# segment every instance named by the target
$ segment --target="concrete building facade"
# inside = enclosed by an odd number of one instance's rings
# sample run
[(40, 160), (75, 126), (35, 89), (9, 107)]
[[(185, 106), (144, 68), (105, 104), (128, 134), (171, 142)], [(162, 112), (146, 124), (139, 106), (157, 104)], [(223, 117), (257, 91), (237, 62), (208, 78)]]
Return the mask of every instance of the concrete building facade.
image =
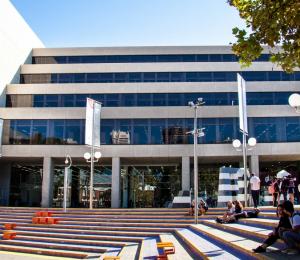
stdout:
[(229, 46), (197, 46), (193, 47), (135, 47), (113, 48), (33, 48), (32, 53), (32, 62), (21, 66), (19, 79), (7, 85), (5, 94), (7, 107), (0, 108), (0, 114), (4, 121), (1, 167), (1, 205), (25, 206), (62, 207), (64, 162), (67, 155), (72, 157), (73, 164), (70, 177), (68, 205), (74, 207), (87, 207), (89, 198), (89, 165), (82, 156), (90, 149), (84, 145), (85, 104), (87, 96), (103, 103), (101, 119), (101, 149), (102, 157), (96, 165), (94, 180), (94, 207), (167, 207), (180, 190), (190, 190), (193, 186), (193, 137), (187, 134), (193, 127), (193, 112), (187, 103), (200, 97), (207, 103), (199, 109), (198, 125), (205, 128), (205, 136), (198, 139), (197, 153), (199, 162), (199, 191), (213, 206), (217, 197), (219, 167), (226, 166), (240, 167), (243, 155), (232, 147), (232, 140), (239, 138), (237, 87), (236, 72), (241, 73), (247, 82), (247, 93), (249, 136), (257, 139), (257, 146), (248, 152), (248, 165), (251, 171), (261, 176), (263, 184), (279, 170), (286, 169), (299, 178), (300, 140), (300, 118), (288, 104), (288, 97), (293, 93), (300, 91), (300, 74), (298, 70), (291, 74), (287, 74), (270, 62), (267, 50), (251, 67), (242, 69)]

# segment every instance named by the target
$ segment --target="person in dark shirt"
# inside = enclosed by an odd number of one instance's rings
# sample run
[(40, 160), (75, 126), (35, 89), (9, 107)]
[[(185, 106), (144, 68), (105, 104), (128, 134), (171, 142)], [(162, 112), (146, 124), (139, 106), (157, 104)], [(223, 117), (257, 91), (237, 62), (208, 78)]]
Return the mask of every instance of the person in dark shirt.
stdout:
[(277, 206), (277, 217), (281, 218), (279, 220), (278, 226), (270, 233), (268, 237), (263, 243), (263, 244), (252, 250), (256, 253), (259, 253), (266, 252), (266, 248), (272, 245), (273, 244), (280, 238), (279, 233), (279, 229), (282, 228), (286, 228), (291, 229), (291, 224), (288, 215), (284, 213), (282, 204), (281, 204)]

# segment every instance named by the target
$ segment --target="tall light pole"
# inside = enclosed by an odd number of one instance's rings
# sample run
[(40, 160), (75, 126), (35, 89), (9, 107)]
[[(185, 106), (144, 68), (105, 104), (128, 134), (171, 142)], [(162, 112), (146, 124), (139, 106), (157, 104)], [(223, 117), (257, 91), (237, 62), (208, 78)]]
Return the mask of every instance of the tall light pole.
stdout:
[(86, 159), (86, 161), (91, 163), (91, 167), (90, 182), (90, 188), (89, 197), (90, 195), (89, 208), (92, 209), (93, 209), (93, 187), (94, 167), (94, 163), (97, 162), (98, 162), (102, 155), (100, 151), (94, 152), (94, 148), (92, 145), (92, 152), (90, 153), (88, 152), (84, 153), (84, 159)]
[(240, 151), (240, 148), (242, 144), (243, 158), (244, 176), (244, 195), (245, 207), (247, 207), (247, 150), (250, 150), (254, 148), (257, 142), (255, 138), (253, 137), (249, 138), (248, 141), (248, 146), (250, 147), (247, 147), (246, 136), (247, 135), (243, 134), (243, 143), (241, 144), (240, 140), (237, 139), (233, 140), (232, 144), (234, 148), (238, 151)]
[(194, 127), (193, 131), (189, 132), (193, 134), (194, 138), (194, 199), (195, 203), (194, 207), (195, 213), (195, 224), (198, 224), (198, 163), (197, 152), (196, 150), (198, 141), (198, 137), (204, 136), (203, 128), (199, 129), (197, 127), (197, 109), (201, 106), (205, 104), (205, 102), (203, 102), (203, 98), (198, 98), (196, 102), (192, 101), (188, 102), (189, 106), (194, 109)]
[(70, 155), (66, 155), (65, 164), (64, 179), (64, 190), (63, 207), (65, 213), (67, 210), (67, 203), (68, 187), (69, 186), (68, 181), (69, 169), (71, 168), (72, 164), (72, 160)]

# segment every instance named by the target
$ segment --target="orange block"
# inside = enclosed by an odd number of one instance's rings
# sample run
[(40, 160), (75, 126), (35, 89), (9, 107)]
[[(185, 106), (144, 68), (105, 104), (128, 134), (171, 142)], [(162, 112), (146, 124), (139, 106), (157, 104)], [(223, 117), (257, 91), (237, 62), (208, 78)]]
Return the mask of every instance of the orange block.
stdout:
[(5, 223), (4, 226), (5, 231), (6, 230), (10, 230), (14, 229), (17, 225), (13, 223)]
[(39, 217), (33, 217), (32, 219), (32, 223), (35, 224), (39, 224)]
[(171, 242), (158, 242), (157, 244), (157, 248), (162, 248), (164, 251), (165, 255), (170, 254), (174, 254), (175, 252), (175, 247), (173, 243)]
[(9, 231), (5, 230), (3, 233), (2, 237), (4, 240), (8, 240), (13, 239), (16, 237), (16, 232), (14, 231)]
[(45, 217), (39, 217), (38, 219), (38, 223), (41, 224), (47, 224), (47, 218)]
[(103, 260), (120, 260), (121, 259), (120, 256), (104, 256)]
[(55, 221), (55, 219), (50, 217), (51, 218), (47, 218), (46, 220), (48, 225), (49, 224), (56, 224)]
[(35, 212), (35, 216), (38, 217), (51, 217), (53, 213), (48, 211), (37, 211), (39, 212)]

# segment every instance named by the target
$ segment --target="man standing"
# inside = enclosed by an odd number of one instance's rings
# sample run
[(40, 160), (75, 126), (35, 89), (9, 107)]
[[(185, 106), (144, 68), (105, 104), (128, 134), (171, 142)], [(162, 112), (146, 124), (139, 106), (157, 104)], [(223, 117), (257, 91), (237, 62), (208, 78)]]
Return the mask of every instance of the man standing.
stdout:
[(259, 203), (259, 199), (260, 185), (260, 180), (258, 176), (255, 176), (252, 172), (250, 180), (251, 190), (252, 197), (254, 205), (254, 208), (258, 208), (257, 207)]

